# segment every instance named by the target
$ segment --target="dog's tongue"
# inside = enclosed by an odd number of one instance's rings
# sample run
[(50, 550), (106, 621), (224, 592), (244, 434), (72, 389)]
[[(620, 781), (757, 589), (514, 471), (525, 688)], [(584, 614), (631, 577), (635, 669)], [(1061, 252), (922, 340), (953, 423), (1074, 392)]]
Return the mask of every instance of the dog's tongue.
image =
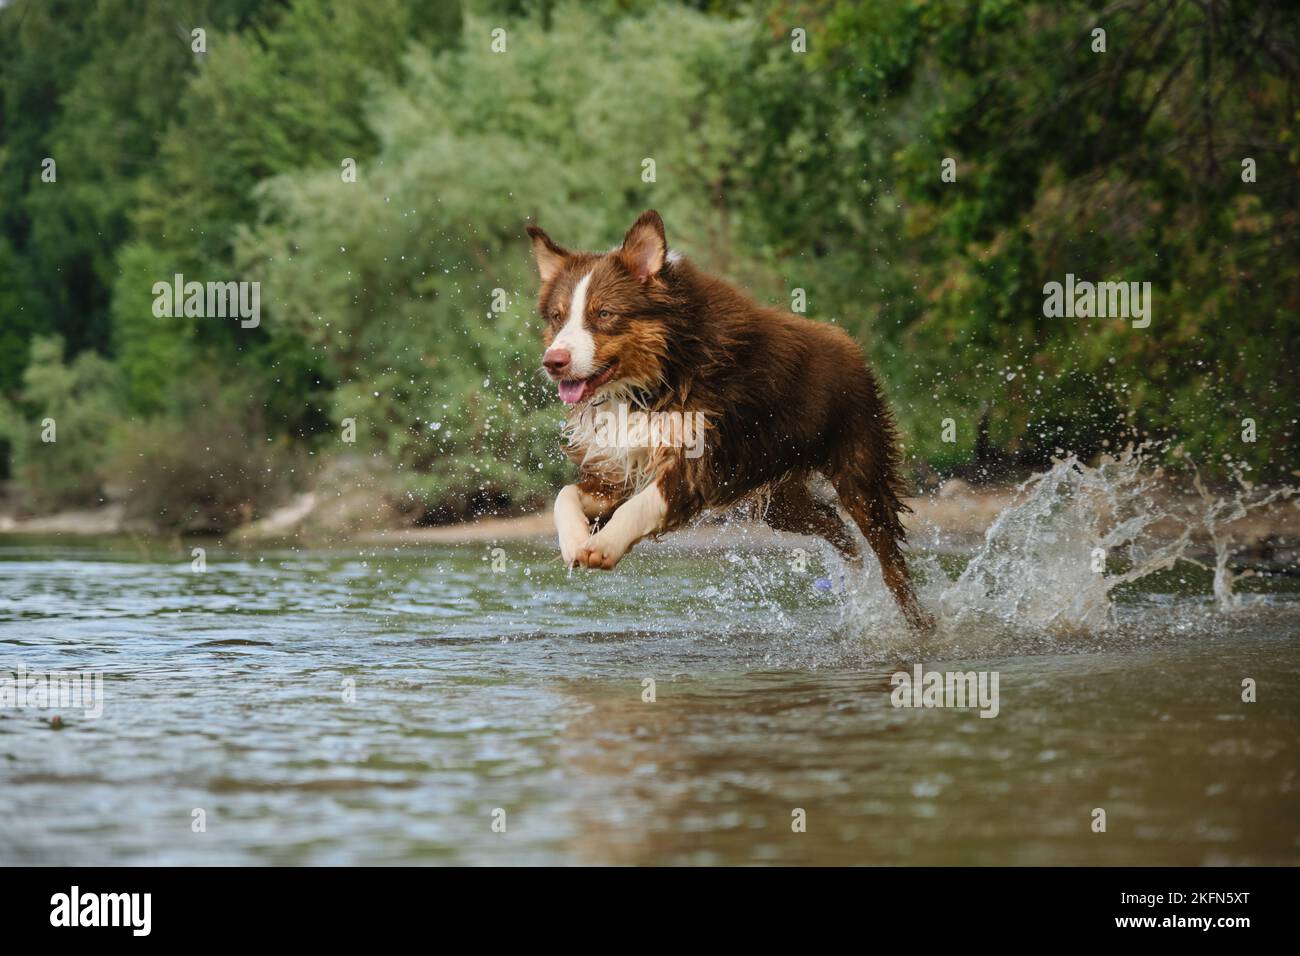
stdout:
[(581, 400), (586, 388), (586, 381), (582, 380), (567, 380), (558, 382), (558, 389), (561, 400), (566, 404), (574, 404)]

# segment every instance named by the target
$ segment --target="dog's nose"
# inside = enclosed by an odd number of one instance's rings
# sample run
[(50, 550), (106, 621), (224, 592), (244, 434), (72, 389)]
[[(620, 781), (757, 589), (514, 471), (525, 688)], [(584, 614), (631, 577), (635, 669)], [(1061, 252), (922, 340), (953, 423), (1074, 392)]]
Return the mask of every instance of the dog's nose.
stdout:
[(569, 351), (559, 348), (553, 348), (546, 351), (543, 358), (543, 364), (547, 371), (556, 374), (560, 374), (569, 366), (571, 359)]

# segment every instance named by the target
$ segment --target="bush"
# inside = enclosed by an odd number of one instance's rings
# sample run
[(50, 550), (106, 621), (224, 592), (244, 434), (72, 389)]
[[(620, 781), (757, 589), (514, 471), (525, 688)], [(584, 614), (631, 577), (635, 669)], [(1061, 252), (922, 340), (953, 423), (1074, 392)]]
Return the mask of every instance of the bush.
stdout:
[(258, 398), (245, 383), (223, 384), (210, 374), (184, 387), (175, 388), (167, 412), (129, 421), (117, 431), (107, 471), (113, 496), (126, 500), (128, 516), (168, 530), (223, 532), (261, 516), (293, 490), (303, 486), (309, 478), (306, 453), (294, 448), (287, 438), (269, 439), (261, 426)]
[(23, 374), (18, 402), (0, 403), (0, 432), (9, 446), (18, 504), (22, 510), (43, 511), (72, 507), (88, 507), (102, 502), (103, 467), (112, 429), (121, 411), (120, 372), (106, 359), (88, 351), (65, 363), (63, 339), (56, 336), (35, 338), (31, 344), (31, 360)]

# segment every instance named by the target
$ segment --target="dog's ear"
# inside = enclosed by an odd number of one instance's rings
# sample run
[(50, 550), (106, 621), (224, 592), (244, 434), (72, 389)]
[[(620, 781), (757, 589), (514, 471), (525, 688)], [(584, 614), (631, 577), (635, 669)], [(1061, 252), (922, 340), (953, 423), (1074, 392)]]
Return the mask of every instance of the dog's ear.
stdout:
[(554, 243), (540, 227), (530, 224), (526, 230), (532, 241), (532, 249), (542, 282), (546, 283), (556, 276), (562, 269), (566, 258), (570, 255), (568, 251)]
[(664, 224), (656, 210), (647, 210), (638, 219), (626, 235), (620, 254), (635, 276), (643, 282), (658, 274), (664, 264), (667, 254)]

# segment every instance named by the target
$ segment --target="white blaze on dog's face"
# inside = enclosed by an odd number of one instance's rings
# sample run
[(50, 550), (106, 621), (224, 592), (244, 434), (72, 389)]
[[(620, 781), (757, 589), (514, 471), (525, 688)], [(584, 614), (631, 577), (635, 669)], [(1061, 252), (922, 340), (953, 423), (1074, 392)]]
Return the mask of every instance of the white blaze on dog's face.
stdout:
[(552, 242), (542, 230), (532, 225), (528, 229), (542, 282), (538, 308), (545, 321), (543, 367), (557, 386), (562, 401), (572, 406), (619, 382), (624, 387), (652, 388), (661, 379), (661, 361), (666, 349), (667, 331), (662, 320), (664, 287), (662, 271), (668, 261), (662, 222), (656, 212), (648, 211), (631, 228), (621, 247), (603, 255), (568, 251)]
[(594, 272), (587, 272), (574, 288), (570, 301), (567, 320), (547, 348), (567, 350), (571, 356), (570, 370), (574, 378), (583, 379), (590, 377), (597, 371), (595, 364), (596, 344), (594, 336), (586, 321), (587, 292)]

